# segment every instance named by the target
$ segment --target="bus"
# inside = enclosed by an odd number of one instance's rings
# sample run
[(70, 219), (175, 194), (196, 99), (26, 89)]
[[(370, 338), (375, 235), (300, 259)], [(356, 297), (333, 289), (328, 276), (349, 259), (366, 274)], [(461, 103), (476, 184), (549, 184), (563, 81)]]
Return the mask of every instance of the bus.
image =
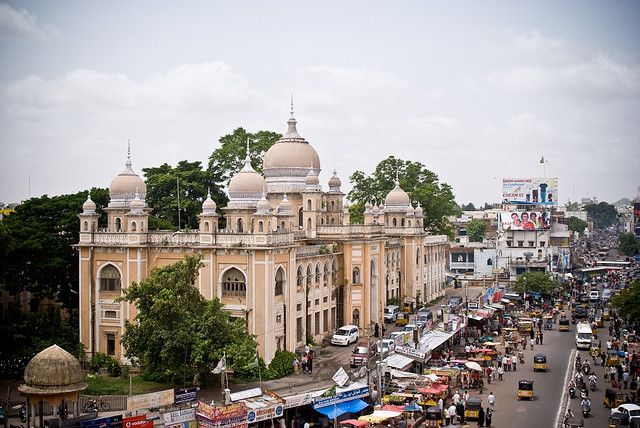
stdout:
[(586, 322), (578, 322), (576, 329), (576, 343), (577, 349), (589, 349), (591, 344), (592, 336), (592, 330), (590, 324)]
[(605, 267), (630, 268), (631, 263), (627, 261), (611, 260), (602, 260), (600, 261), (596, 261), (596, 266)]

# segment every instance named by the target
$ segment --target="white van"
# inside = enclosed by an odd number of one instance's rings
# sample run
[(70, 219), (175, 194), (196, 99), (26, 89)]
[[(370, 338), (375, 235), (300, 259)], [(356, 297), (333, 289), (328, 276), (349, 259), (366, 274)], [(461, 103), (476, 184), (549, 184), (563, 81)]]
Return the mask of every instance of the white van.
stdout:
[(387, 323), (392, 323), (396, 321), (399, 311), (399, 307), (395, 305), (389, 305), (384, 308), (384, 322)]
[(592, 336), (592, 330), (590, 324), (586, 322), (581, 322), (577, 324), (576, 331), (576, 343), (577, 349), (589, 349), (591, 344)]
[(592, 302), (596, 302), (600, 299), (599, 292), (596, 290), (591, 290), (589, 294), (589, 300)]

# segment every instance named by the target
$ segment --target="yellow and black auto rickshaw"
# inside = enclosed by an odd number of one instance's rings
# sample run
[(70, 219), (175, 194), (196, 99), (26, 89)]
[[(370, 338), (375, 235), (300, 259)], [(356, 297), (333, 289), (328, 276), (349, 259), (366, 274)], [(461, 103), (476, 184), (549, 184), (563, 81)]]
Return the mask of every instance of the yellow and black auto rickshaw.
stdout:
[(594, 339), (592, 339), (590, 344), (589, 353), (591, 356), (596, 358), (600, 356), (601, 350), (598, 341)]
[(480, 397), (472, 396), (467, 401), (465, 407), (464, 414), (465, 420), (479, 420), (479, 411), (482, 406), (482, 402)]
[(607, 388), (605, 392), (604, 400), (603, 401), (603, 405), (608, 408), (612, 408), (617, 407), (627, 402), (628, 398), (624, 392), (619, 389)]
[(569, 319), (565, 318), (563, 318), (559, 320), (559, 326), (558, 330), (562, 332), (565, 331), (569, 331)]
[(609, 321), (611, 318), (611, 312), (609, 308), (604, 308), (602, 316), (603, 320)]
[(426, 409), (425, 417), (426, 416), (424, 424), (427, 427), (436, 427), (438, 428), (444, 426), (444, 422), (443, 413), (441, 409), (437, 406), (431, 406)]
[(529, 319), (522, 319), (518, 321), (518, 331), (521, 333), (526, 334), (533, 330), (534, 326), (533, 320)]
[(519, 380), (518, 387), (517, 396), (518, 400), (527, 399), (531, 400), (534, 396), (533, 389), (533, 380), (527, 380), (521, 379), (523, 380)]
[(533, 368), (534, 372), (539, 370), (544, 371), (548, 370), (547, 369), (547, 358), (545, 354), (536, 354), (533, 359)]
[(612, 349), (607, 351), (607, 355), (606, 364), (607, 367), (616, 367), (620, 365), (620, 359), (618, 353), (618, 351)]

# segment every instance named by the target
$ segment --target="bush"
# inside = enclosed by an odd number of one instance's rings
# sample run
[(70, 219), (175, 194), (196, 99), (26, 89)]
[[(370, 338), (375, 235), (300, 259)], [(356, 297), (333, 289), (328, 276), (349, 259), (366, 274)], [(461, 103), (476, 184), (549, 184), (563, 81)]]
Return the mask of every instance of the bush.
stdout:
[(288, 351), (277, 351), (274, 357), (268, 367), (265, 377), (270, 380), (277, 379), (286, 376), (293, 373), (293, 364), (296, 354)]
[(106, 369), (111, 377), (119, 377), (122, 373), (122, 366), (114, 358), (103, 353), (96, 353), (91, 359), (89, 364), (91, 368), (94, 372), (98, 372), (102, 368)]

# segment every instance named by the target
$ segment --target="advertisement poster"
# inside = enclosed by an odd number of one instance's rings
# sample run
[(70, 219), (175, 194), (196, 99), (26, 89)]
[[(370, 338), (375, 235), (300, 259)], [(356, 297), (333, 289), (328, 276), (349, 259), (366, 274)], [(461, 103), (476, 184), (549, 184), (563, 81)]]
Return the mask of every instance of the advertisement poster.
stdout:
[(80, 426), (83, 428), (122, 428), (123, 415), (117, 415), (115, 416), (105, 417), (101, 418), (93, 419), (85, 421), (80, 421)]
[(189, 409), (185, 409), (164, 413), (164, 417), (165, 425), (178, 424), (195, 420), (196, 416), (196, 409), (192, 408), (187, 408)]
[(172, 389), (151, 393), (132, 396), (127, 397), (127, 411), (131, 412), (139, 410), (172, 405), (174, 402), (174, 390)]
[(222, 406), (218, 407), (209, 405), (199, 400), (196, 413), (198, 422), (198, 427), (203, 428), (242, 428), (247, 427), (247, 409), (245, 403), (235, 403), (228, 406)]
[(637, 238), (640, 238), (640, 203), (634, 203), (634, 216), (635, 234)]
[(507, 204), (556, 206), (557, 204), (558, 182), (558, 178), (503, 178), (503, 196), (502, 194), (503, 203)]
[(198, 387), (190, 387), (192, 388), (176, 389), (174, 391), (174, 404), (179, 404), (186, 403), (197, 400), (197, 395)]
[(550, 213), (545, 211), (515, 211), (511, 212), (500, 212), (500, 221), (502, 229), (506, 231), (511, 230), (528, 230), (532, 231), (539, 230), (545, 230), (550, 229)]
[(122, 419), (122, 428), (153, 428), (154, 425), (153, 420), (147, 420), (145, 415), (139, 415), (137, 416), (130, 417)]

